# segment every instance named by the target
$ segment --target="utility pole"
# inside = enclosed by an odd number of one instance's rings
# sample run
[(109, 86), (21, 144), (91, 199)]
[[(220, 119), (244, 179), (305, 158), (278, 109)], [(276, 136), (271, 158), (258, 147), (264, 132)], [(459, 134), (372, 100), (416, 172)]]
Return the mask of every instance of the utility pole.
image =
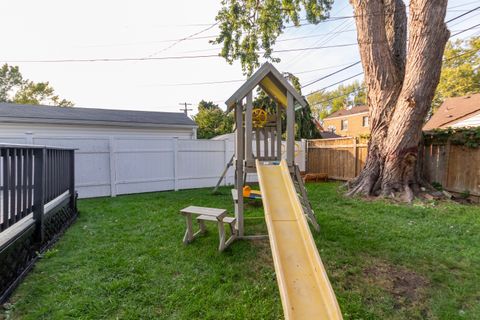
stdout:
[(188, 111), (193, 111), (193, 109), (188, 109), (188, 106), (193, 104), (185, 102), (184, 103), (180, 103), (178, 104), (184, 106), (184, 107), (179, 109), (179, 110), (184, 111), (185, 115), (188, 116)]

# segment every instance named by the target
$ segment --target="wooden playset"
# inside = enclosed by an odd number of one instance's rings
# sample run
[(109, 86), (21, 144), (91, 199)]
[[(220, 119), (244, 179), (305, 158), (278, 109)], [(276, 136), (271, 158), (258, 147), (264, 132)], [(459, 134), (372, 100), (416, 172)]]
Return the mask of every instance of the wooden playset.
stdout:
[[(220, 252), (237, 239), (255, 239), (268, 237), (272, 253), (285, 319), (343, 319), (334, 293), (327, 276), (309, 227), (308, 221), (317, 232), (319, 227), (308, 199), (299, 168), (294, 162), (295, 152), (295, 110), (305, 107), (307, 102), (280, 73), (273, 65), (265, 62), (226, 102), (228, 112), (234, 112), (235, 122), (235, 153), (224, 171), (224, 175), (231, 165), (235, 168), (235, 181), (232, 193), (235, 210), (235, 217), (227, 217), (226, 210), (190, 206), (180, 211), (187, 219), (187, 228), (183, 242), (188, 243), (205, 230), (204, 221), (215, 221), (219, 229)], [(268, 235), (249, 235), (245, 233), (244, 218), (244, 193), (250, 196), (253, 192), (245, 187), (246, 175), (256, 173), (259, 179), (260, 193), (255, 193), (260, 196), (264, 207)], [(275, 114), (269, 114), (266, 110), (253, 108), (253, 92), (258, 85), (276, 103)], [(286, 118), (285, 134), (286, 138), (285, 159), (282, 159), (282, 116)], [(200, 230), (195, 233), (193, 229), (192, 215), (197, 215)], [(224, 223), (230, 224), (232, 236), (226, 241)]]

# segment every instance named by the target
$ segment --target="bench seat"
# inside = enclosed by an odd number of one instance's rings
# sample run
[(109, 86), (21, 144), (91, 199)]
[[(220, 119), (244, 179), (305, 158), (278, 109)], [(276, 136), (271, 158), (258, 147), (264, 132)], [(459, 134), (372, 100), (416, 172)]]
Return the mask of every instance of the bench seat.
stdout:
[[(198, 220), (210, 221), (214, 222), (218, 222), (217, 218), (216, 217), (204, 215), (201, 215), (196, 218)], [(231, 224), (235, 222), (237, 220), (233, 217), (224, 217), (222, 221), (225, 223)]]

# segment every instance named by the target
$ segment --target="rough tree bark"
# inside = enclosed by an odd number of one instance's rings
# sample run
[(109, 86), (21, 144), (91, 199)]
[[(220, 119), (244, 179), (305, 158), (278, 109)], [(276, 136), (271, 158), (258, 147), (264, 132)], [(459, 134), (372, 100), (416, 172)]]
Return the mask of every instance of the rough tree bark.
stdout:
[(396, 196), (411, 202), (421, 183), (417, 161), (423, 123), (426, 116), (439, 80), (444, 48), (449, 36), (449, 32), (444, 22), (448, 0), (411, 0), (408, 24), (408, 49), (407, 45), (407, 16), (403, 0), (351, 0), (354, 9), (360, 53), (365, 75), (365, 83), (367, 90), (367, 101), (370, 110), (371, 130), (366, 163), (360, 175), (349, 183), (349, 194)]

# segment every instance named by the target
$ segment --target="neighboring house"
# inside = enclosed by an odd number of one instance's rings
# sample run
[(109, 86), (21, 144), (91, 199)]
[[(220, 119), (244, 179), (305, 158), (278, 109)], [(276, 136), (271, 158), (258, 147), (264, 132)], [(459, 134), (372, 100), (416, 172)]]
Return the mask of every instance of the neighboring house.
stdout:
[(473, 94), (468, 96), (447, 98), (426, 124), (423, 129), (427, 131), (429, 130), (452, 127), (476, 127), (480, 126), (480, 94)]
[(314, 123), (315, 123), (316, 127), (319, 132), (322, 139), (338, 138), (342, 136), (340, 136), (331, 131), (329, 131), (325, 130), (321, 123), (316, 119), (313, 119)]
[(323, 119), (323, 126), (325, 130), (333, 133), (340, 136), (348, 136), (355, 137), (363, 134), (367, 134), (370, 132), (369, 125), (369, 113), (368, 106), (356, 106), (349, 109), (343, 109), (335, 112)]
[(66, 137), (79, 136), (84, 137), (93, 136), (98, 137), (121, 136), (137, 136), (161, 138), (176, 137), (184, 139), (195, 139), (197, 125), (183, 113), (118, 110), (71, 107), (24, 105), (5, 103), (0, 103), (0, 142), (21, 143), (32, 143), (32, 138), (45, 136)]

